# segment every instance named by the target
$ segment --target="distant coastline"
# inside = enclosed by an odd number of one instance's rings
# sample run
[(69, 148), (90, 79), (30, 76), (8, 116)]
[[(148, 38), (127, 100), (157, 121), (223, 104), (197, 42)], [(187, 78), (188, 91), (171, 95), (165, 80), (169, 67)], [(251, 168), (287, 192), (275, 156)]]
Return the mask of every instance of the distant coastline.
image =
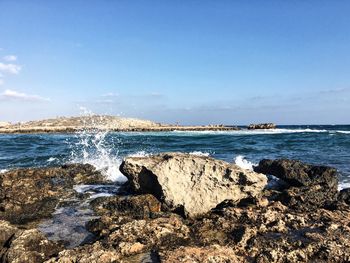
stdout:
[(37, 121), (28, 121), (30, 122), (12, 124), (3, 122), (3, 125), (0, 125), (0, 133), (4, 134), (27, 133), (72, 133), (84, 130), (91, 130), (119, 132), (153, 132), (176, 131), (231, 131), (240, 130), (240, 128), (236, 126), (217, 125), (189, 126), (165, 124), (158, 123), (147, 120), (144, 120), (132, 118), (124, 118), (115, 116), (97, 115), (91, 116), (69, 117), (62, 117)]

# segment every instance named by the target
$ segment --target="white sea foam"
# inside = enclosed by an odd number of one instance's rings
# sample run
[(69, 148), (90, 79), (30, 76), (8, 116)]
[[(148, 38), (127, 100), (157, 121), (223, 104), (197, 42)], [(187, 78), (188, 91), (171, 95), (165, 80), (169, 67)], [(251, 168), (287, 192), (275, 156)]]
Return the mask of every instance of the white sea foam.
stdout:
[(57, 158), (53, 157), (51, 157), (46, 161), (50, 163), (57, 160)]
[(140, 151), (133, 153), (127, 156), (132, 157), (146, 157), (150, 155), (151, 154), (144, 152), (146, 151)]
[(247, 160), (244, 156), (240, 155), (239, 155), (234, 159), (234, 163), (240, 167), (247, 170), (253, 170), (253, 167), (255, 164)]
[(274, 134), (278, 134), (299, 133), (322, 133), (329, 132), (328, 130), (322, 129), (323, 130), (315, 129), (283, 129), (277, 128), (279, 129), (266, 129), (252, 130), (248, 130), (226, 131), (182, 131), (176, 130), (178, 131), (167, 132), (176, 135), (186, 136), (197, 135), (247, 135)]
[(0, 169), (0, 174), (3, 173), (7, 172), (9, 170), (7, 169)]
[(339, 191), (346, 188), (350, 188), (350, 181), (342, 181), (344, 182), (339, 182), (338, 187), (338, 189)]
[(208, 156), (206, 157), (210, 156), (210, 153), (209, 152), (194, 151), (188, 153), (191, 155), (202, 156)]
[(350, 131), (337, 130), (336, 132), (339, 133), (346, 134), (350, 134)]

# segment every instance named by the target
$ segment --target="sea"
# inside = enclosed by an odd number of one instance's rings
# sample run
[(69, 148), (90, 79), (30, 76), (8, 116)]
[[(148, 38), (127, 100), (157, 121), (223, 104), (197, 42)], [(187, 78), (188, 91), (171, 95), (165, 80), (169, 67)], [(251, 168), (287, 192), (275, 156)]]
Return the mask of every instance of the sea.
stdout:
[(269, 130), (212, 131), (182, 131), (160, 132), (100, 132), (85, 130), (76, 133), (62, 134), (0, 134), (0, 173), (19, 167), (38, 167), (55, 166), (67, 163), (88, 163), (93, 165), (105, 175), (107, 179), (117, 182), (125, 182), (126, 178), (119, 172), (119, 167), (123, 159), (128, 156), (146, 156), (163, 152), (184, 152), (199, 155), (209, 156), (236, 164), (249, 170), (263, 158), (276, 159), (281, 158), (296, 159), (311, 164), (331, 166), (337, 168), (340, 182), (339, 189), (350, 187), (350, 125), (308, 125), (294, 126), (279, 126), (275, 129)]

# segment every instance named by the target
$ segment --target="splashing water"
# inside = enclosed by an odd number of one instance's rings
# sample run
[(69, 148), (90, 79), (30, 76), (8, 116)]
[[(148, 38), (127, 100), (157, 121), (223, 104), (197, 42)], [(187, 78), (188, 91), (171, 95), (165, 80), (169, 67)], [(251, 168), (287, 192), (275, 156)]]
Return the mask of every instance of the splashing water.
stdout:
[[(123, 183), (127, 181), (127, 179), (119, 170), (122, 160), (119, 156), (119, 149), (113, 149), (114, 141), (110, 142), (107, 142), (107, 137), (110, 132), (97, 129), (99, 123), (94, 123), (93, 119), (89, 119), (90, 123), (84, 123), (84, 128), (75, 134), (75, 143), (70, 142), (69, 145), (71, 152), (70, 162), (77, 163), (91, 164), (105, 176), (109, 180), (116, 182)], [(85, 108), (80, 108), (83, 111), (82, 115), (87, 116), (93, 116), (93, 113)]]
[(235, 164), (244, 169), (251, 170), (253, 170), (253, 166), (255, 164), (251, 162), (245, 159), (247, 158), (243, 157), (245, 156), (239, 155), (235, 158), (234, 162)]
[(108, 179), (113, 181), (122, 183), (127, 181), (127, 178), (119, 172), (119, 167), (122, 161), (122, 160), (118, 155), (119, 151), (118, 150), (113, 154), (112, 149), (108, 144), (106, 138), (108, 134), (108, 131), (93, 131), (83, 130), (77, 133), (76, 136), (77, 142), (70, 145), (71, 147), (71, 162), (80, 163), (90, 164), (94, 166), (97, 170), (101, 171), (104, 176)]

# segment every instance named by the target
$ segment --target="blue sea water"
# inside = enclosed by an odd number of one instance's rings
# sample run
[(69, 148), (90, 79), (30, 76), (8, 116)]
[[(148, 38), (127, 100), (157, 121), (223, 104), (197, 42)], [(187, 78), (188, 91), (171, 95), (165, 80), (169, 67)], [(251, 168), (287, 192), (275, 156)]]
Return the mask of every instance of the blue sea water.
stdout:
[(308, 163), (332, 166), (338, 169), (342, 188), (350, 185), (350, 125), (324, 125), (318, 126), (312, 125), (310, 126), (281, 126), (273, 130), (261, 130), (251, 131), (247, 130), (224, 132), (142, 132), (122, 133), (112, 132), (96, 133), (84, 132), (73, 134), (22, 134), (0, 135), (0, 171), (21, 167), (52, 166), (72, 162), (80, 162), (93, 164), (111, 179), (121, 181), (126, 180), (120, 173), (118, 168), (123, 158), (132, 155), (142, 156), (161, 152), (176, 151), (207, 155), (230, 162), (235, 162), (240, 165), (248, 167), (259, 162), (262, 158), (287, 158), (301, 160)]

